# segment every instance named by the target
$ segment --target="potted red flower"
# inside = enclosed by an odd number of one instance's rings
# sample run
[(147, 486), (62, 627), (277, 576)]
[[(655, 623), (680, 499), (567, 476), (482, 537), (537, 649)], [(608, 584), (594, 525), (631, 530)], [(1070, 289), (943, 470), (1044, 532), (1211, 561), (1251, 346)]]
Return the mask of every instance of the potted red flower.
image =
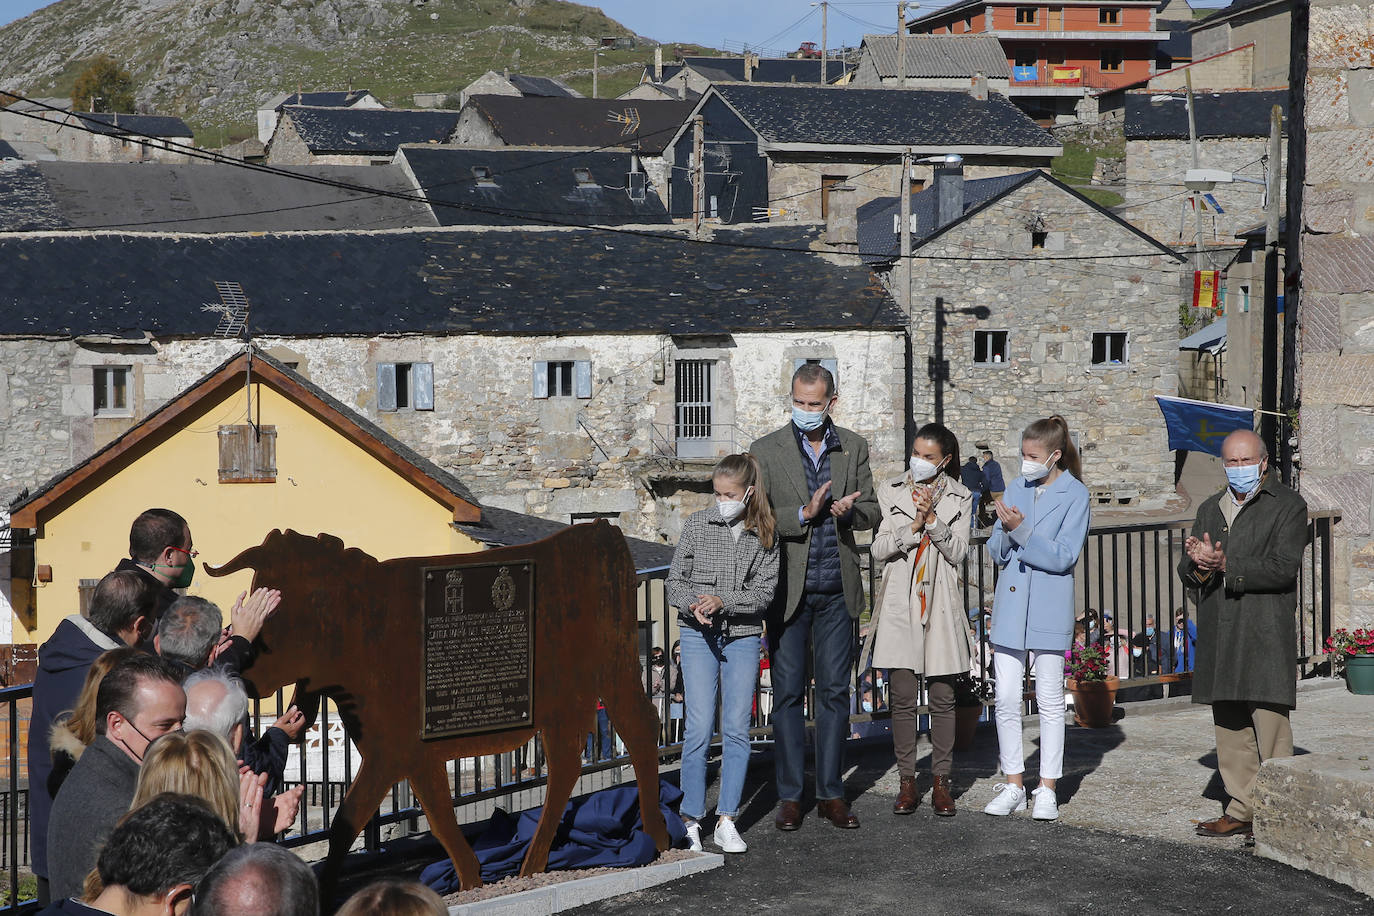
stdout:
[(1083, 645), (1075, 644), (1067, 655), (1065, 672), (1068, 677), (1065, 687), (1074, 693), (1075, 722), (1082, 727), (1100, 728), (1112, 724), (1115, 697), (1119, 679), (1109, 674), (1108, 650), (1103, 644)]
[(1340, 627), (1326, 640), (1326, 647), (1333, 660), (1333, 674), (1343, 668), (1349, 692), (1362, 695), (1374, 695), (1374, 629), (1362, 628), (1351, 631)]

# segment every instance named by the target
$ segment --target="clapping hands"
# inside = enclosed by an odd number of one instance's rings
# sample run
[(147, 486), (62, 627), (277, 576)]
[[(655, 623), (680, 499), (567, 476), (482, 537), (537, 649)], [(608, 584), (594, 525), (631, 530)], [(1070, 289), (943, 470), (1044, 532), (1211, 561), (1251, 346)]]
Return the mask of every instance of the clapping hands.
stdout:
[(1185, 551), (1193, 562), (1199, 569), (1209, 572), (1218, 571), (1225, 572), (1226, 566), (1226, 557), (1220, 541), (1213, 543), (1210, 538), (1210, 533), (1205, 532), (1201, 540), (1194, 536), (1189, 536), (1184, 543)]

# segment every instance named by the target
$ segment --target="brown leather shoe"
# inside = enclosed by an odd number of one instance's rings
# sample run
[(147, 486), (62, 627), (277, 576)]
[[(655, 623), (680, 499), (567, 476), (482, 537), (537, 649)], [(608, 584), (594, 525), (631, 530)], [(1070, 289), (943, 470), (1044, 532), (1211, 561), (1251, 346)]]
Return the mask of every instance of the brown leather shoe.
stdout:
[(783, 801), (779, 804), (775, 818), (775, 827), (780, 830), (787, 831), (793, 831), (800, 828), (803, 817), (800, 802), (796, 801)]
[(918, 790), (915, 776), (902, 776), (900, 779), (899, 794), (893, 806), (893, 813), (899, 815), (909, 815), (914, 813), (920, 802), (920, 794)]
[(939, 816), (951, 817), (956, 814), (956, 806), (951, 791), (950, 775), (935, 775), (932, 796), (932, 804), (935, 814)]
[(1218, 818), (1197, 824), (1196, 835), (1207, 837), (1225, 837), (1241, 835), (1252, 836), (1253, 832), (1252, 822), (1237, 820), (1225, 814)]
[(817, 813), (838, 828), (847, 829), (858, 829), (860, 825), (858, 818), (851, 811), (847, 803), (842, 799), (835, 799), (817, 800)]

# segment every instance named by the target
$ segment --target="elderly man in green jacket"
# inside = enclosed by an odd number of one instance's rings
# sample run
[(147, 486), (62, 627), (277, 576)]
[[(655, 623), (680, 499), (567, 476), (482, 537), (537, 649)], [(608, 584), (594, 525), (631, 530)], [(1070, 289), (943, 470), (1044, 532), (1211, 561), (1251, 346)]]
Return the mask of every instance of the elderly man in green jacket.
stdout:
[(1302, 497), (1269, 474), (1269, 457), (1262, 439), (1250, 430), (1238, 430), (1227, 436), (1220, 449), (1228, 487), (1201, 504), (1178, 571), (1186, 584), (1201, 589), (1192, 702), (1212, 705), (1219, 770), (1230, 800), (1222, 816), (1197, 825), (1199, 836), (1219, 837), (1252, 834), (1252, 792), (1262, 760), (1293, 755), (1293, 742), (1289, 714), (1296, 704), (1296, 595), (1302, 555), (1306, 543), (1307, 507)]

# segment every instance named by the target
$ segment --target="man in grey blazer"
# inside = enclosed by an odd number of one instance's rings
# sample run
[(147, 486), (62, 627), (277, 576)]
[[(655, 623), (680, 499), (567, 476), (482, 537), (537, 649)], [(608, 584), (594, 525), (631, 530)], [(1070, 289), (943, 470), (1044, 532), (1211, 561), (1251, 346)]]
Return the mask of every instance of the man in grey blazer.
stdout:
[(774, 702), (775, 772), (780, 804), (774, 822), (779, 830), (800, 828), (805, 748), (804, 696), (808, 640), (813, 654), (816, 703), (815, 718), (816, 793), (818, 813), (838, 827), (854, 829), (860, 825), (844, 798), (842, 778), (844, 747), (848, 732), (848, 681), (854, 648), (853, 625), (865, 603), (853, 532), (875, 528), (881, 518), (869, 467), (868, 444), (860, 435), (833, 425), (829, 415), (838, 397), (831, 371), (814, 363), (798, 367), (791, 384), (792, 422), (753, 443), (751, 451), (761, 464), (767, 495), (775, 513), (785, 566), (767, 623)]

